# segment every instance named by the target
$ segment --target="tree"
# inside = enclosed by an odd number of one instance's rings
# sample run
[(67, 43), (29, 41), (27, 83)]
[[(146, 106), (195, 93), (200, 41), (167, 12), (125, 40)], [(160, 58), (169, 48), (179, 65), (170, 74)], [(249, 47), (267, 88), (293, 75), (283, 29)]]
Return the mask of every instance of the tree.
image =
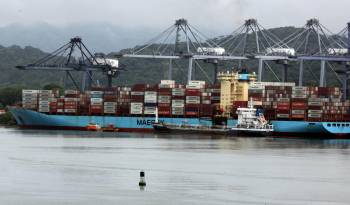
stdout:
[(5, 87), (0, 89), (0, 104), (1, 104), (5, 107), (9, 105), (13, 105), (17, 102), (20, 102), (22, 97), (22, 87)]
[(63, 94), (64, 90), (62, 86), (59, 85), (54, 83), (49, 83), (51, 84), (46, 84), (45, 87), (44, 85), (42, 89), (45, 90), (59, 90), (59, 93), (62, 94)]

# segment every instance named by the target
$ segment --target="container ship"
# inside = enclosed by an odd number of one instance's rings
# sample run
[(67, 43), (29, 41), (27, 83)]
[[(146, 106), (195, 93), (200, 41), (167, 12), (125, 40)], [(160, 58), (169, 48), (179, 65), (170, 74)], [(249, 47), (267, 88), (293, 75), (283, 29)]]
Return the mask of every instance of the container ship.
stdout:
[(96, 87), (82, 93), (76, 90), (65, 90), (63, 96), (56, 90), (22, 90), (22, 104), (8, 108), (20, 127), (27, 128), (54, 129), (66, 129), (85, 130), (89, 124), (94, 123), (102, 127), (112, 126), (121, 131), (139, 131), (143, 132), (152, 131), (157, 109), (159, 120), (167, 123), (176, 124), (186, 123), (190, 124), (211, 126), (216, 125), (235, 126), (237, 122), (237, 109), (241, 107), (247, 107), (248, 100), (253, 100), (254, 107), (274, 126), (274, 136), (317, 137), (349, 137), (350, 127), (349, 100), (342, 100), (341, 90), (337, 87), (302, 87), (290, 82), (256, 82), (256, 73), (238, 72), (222, 72), (217, 75), (220, 84), (214, 85), (208, 85), (203, 81), (189, 81), (187, 85), (176, 84), (174, 80), (162, 80), (158, 85), (138, 84), (128, 87), (121, 87), (104, 88)]

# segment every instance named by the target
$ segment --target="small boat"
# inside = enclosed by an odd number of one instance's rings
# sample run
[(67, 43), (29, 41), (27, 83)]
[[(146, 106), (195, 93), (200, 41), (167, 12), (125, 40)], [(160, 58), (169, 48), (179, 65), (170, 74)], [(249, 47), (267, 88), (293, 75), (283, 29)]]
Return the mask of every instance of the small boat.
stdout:
[(154, 124), (153, 122), (153, 127), (155, 131), (162, 132), (182, 133), (191, 134), (220, 134), (220, 135), (229, 133), (230, 129), (225, 126), (214, 126), (200, 125), (196, 125), (188, 124), (188, 122), (183, 120), (182, 124), (174, 124), (162, 122), (159, 122), (158, 117), (158, 110), (156, 107), (156, 116)]
[(100, 131), (101, 129), (101, 128), (98, 124), (94, 123), (90, 123), (86, 126), (86, 130), (89, 131)]
[(183, 124), (175, 124), (160, 122), (156, 123), (156, 121), (153, 125), (154, 130), (160, 132), (168, 132), (177, 133), (196, 134), (228, 134), (230, 130), (231, 129), (226, 128), (226, 126), (216, 126), (196, 125), (191, 125), (184, 122)]
[(273, 133), (274, 129), (273, 125), (271, 124), (267, 121), (262, 113), (257, 113), (257, 109), (253, 107), (253, 104), (252, 99), (248, 104), (248, 108), (238, 108), (237, 111), (238, 119), (237, 124), (233, 127), (231, 129), (231, 133), (237, 134), (238, 135), (259, 136), (267, 136)]
[(113, 124), (109, 124), (107, 127), (103, 127), (100, 129), (104, 132), (117, 132), (120, 130), (118, 128), (114, 127), (114, 125)]

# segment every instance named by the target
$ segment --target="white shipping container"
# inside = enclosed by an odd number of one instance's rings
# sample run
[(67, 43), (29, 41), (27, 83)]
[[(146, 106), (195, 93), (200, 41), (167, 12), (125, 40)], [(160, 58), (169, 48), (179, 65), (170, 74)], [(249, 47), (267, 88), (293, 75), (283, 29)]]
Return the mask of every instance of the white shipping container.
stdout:
[(117, 111), (115, 110), (104, 110), (104, 113), (107, 114), (113, 114)]
[(309, 100), (308, 105), (311, 106), (322, 106), (323, 105), (322, 102), (310, 102)]
[(141, 115), (143, 112), (143, 110), (141, 109), (135, 109), (131, 108), (130, 113), (131, 114)]
[(133, 102), (129, 104), (132, 106), (130, 107), (136, 107), (134, 108), (138, 107), (142, 107), (141, 108), (143, 107), (143, 103)]
[(307, 95), (293, 95), (292, 93), (292, 98), (307, 98)]
[(49, 105), (51, 103), (48, 101), (39, 101), (39, 105)]
[(289, 118), (289, 114), (277, 114), (277, 118)]
[(309, 97), (308, 102), (321, 102), (321, 98), (310, 98)]
[(151, 115), (156, 114), (156, 107), (151, 107), (145, 106), (144, 109), (144, 114), (153, 114)]
[(116, 110), (116, 107), (112, 106), (104, 106), (104, 110)]
[(79, 94), (79, 91), (77, 90), (65, 90), (64, 93), (66, 95), (74, 95)]
[(308, 110), (308, 113), (311, 114), (322, 114), (323, 111), (321, 110)]
[(172, 102), (169, 100), (158, 100), (158, 103), (170, 104)]
[(211, 100), (202, 100), (202, 104), (211, 104)]
[(184, 100), (174, 99), (172, 100), (172, 104), (184, 104), (185, 101)]
[(175, 87), (175, 85), (161, 84), (159, 84), (158, 87), (161, 88), (171, 88)]
[(50, 111), (50, 109), (44, 108), (40, 108), (39, 107), (38, 112), (45, 113), (51, 112)]
[(139, 95), (144, 95), (144, 92), (139, 92), (133, 91), (132, 90), (131, 95), (141, 96)]
[(184, 104), (178, 104), (176, 103), (171, 105), (173, 106), (171, 107), (176, 108), (183, 108), (184, 106)]
[(290, 102), (290, 99), (288, 98), (279, 98), (278, 97), (277, 102)]
[(186, 85), (186, 88), (191, 89), (198, 89), (205, 88), (200, 86), (201, 85)]
[(310, 118), (321, 118), (322, 116), (322, 114), (313, 114), (309, 113), (308, 116)]
[(185, 89), (183, 88), (174, 88), (173, 87), (172, 92), (185, 92)]
[(64, 109), (64, 112), (67, 113), (74, 113), (78, 110), (74, 109)]
[(188, 86), (194, 86), (200, 88), (204, 88), (205, 86), (205, 81), (198, 81), (192, 80), (188, 82)]
[(173, 91), (172, 94), (174, 96), (184, 96), (185, 94), (185, 92), (175, 91)]
[(103, 98), (90, 98), (90, 101), (93, 102), (98, 102), (102, 103), (103, 102)]
[(262, 106), (262, 101), (253, 101), (253, 105), (256, 106)]
[(186, 100), (186, 104), (200, 104), (200, 100)]
[(22, 101), (30, 101), (34, 102), (38, 101), (38, 98), (34, 98), (24, 97), (23, 96)]
[(161, 83), (159, 84), (166, 85), (175, 85), (175, 81), (173, 80), (161, 80)]
[(160, 95), (159, 97), (158, 95), (158, 100), (170, 100), (171, 98), (171, 96)]
[(292, 114), (297, 114), (298, 115), (305, 114), (305, 110), (292, 110), (292, 112), (291, 110)]
[(90, 94), (93, 95), (102, 95), (105, 93), (102, 91), (90, 91)]
[(39, 90), (39, 94), (52, 94), (52, 90)]
[(94, 105), (98, 105), (102, 106), (103, 104), (103, 102), (92, 102), (89, 104)]
[(104, 106), (115, 106), (118, 104), (115, 102), (104, 102)]
[(172, 107), (172, 111), (184, 111), (184, 107)]
[(40, 92), (37, 90), (22, 90), (22, 93), (25, 94), (37, 94)]
[(157, 96), (145, 96), (144, 102), (147, 103), (157, 103)]
[(186, 96), (186, 101), (189, 100), (195, 100), (200, 101), (200, 96)]
[(202, 94), (201, 94), (203, 97), (207, 97), (211, 96), (211, 93), (207, 92), (202, 92)]
[(153, 91), (145, 91), (145, 97), (148, 96), (156, 96), (157, 94), (157, 92)]
[(63, 113), (64, 111), (64, 109), (57, 109), (57, 113)]
[(292, 86), (292, 91), (306, 91), (307, 89), (307, 87), (301, 86), (294, 86), (293, 88)]

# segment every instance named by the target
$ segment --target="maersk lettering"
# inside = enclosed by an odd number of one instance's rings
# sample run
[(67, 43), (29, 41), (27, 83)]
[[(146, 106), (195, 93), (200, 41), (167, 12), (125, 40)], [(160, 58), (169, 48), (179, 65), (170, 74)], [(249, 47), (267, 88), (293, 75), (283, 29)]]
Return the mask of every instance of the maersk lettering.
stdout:
[(142, 120), (137, 120), (137, 125), (151, 125), (156, 121), (154, 120), (148, 120), (140, 119)]
[(137, 125), (150, 125), (148, 126), (154, 125), (152, 124), (156, 121), (154, 120), (148, 120), (142, 119), (138, 119), (137, 121)]

